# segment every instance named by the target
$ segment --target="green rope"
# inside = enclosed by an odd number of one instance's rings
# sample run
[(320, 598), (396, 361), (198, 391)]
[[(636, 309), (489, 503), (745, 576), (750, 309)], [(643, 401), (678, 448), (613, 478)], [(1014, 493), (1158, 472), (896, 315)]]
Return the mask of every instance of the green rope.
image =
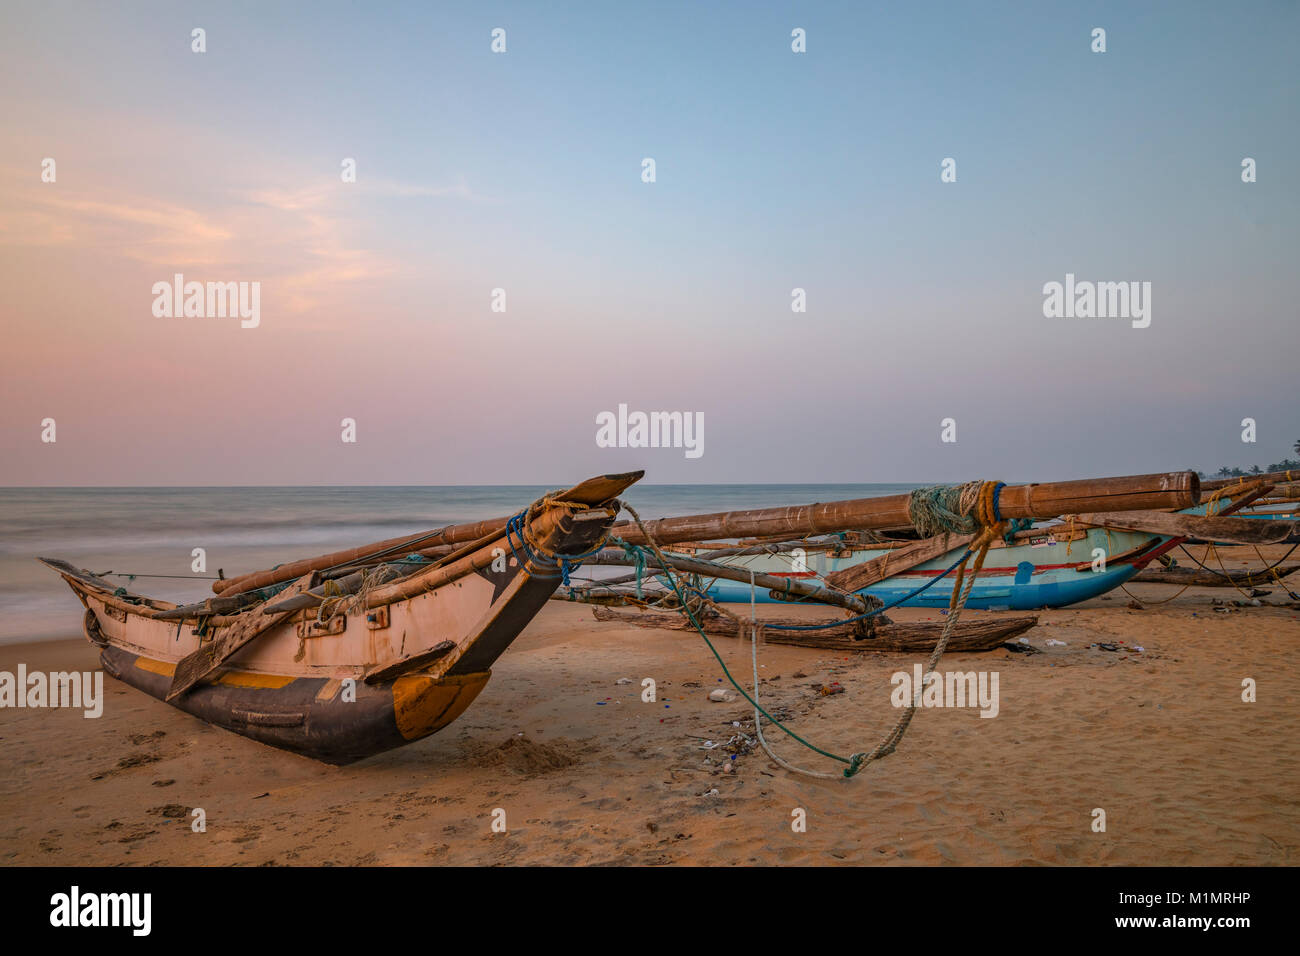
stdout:
[[(679, 587), (677, 576), (651, 541), (651, 551), (662, 568), (677, 597), (683, 611), (704, 641), (733, 687), (761, 714), (782, 731), (799, 743), (818, 754), (846, 765), (844, 776), (850, 777), (857, 773), (865, 758), (866, 754), (855, 754), (847, 758), (820, 748), (798, 735), (761, 707), (735, 679), (706, 633)], [(632, 508), (624, 504), (624, 508), (631, 514), (647, 540), (651, 540), (638, 515)], [(632, 548), (641, 552), (641, 547), (620, 542), (625, 549)], [(642, 553), (641, 562), (645, 560)]]
[(1012, 519), (1007, 519), (1008, 528), (1003, 537), (1004, 541), (1009, 544), (1013, 543), (1015, 536), (1017, 532), (1030, 530), (1034, 522), (1033, 518), (1016, 518)]
[(644, 550), (638, 546), (632, 545), (618, 537), (610, 535), (609, 542), (622, 548), (625, 554), (634, 564), (636, 575), (636, 582), (635, 595), (638, 600), (643, 599), (643, 578), (646, 562)]
[[(808, 776), (828, 778), (834, 776), (794, 767), (781, 759), (769, 748), (762, 736), (760, 714), (790, 737), (813, 752), (846, 765), (842, 773), (843, 778), (852, 778), (871, 761), (894, 752), (915, 713), (916, 705), (909, 706), (885, 739), (871, 752), (855, 752), (847, 758), (816, 746), (795, 733), (769, 713), (736, 681), (683, 595), (676, 576), (634, 509), (620, 502), (632, 517), (645, 538), (677, 597), (681, 608), (706, 644), (732, 686), (754, 707), (756, 732), (770, 758), (785, 768)], [(980, 548), (973, 571), (963, 586), (960, 578), (954, 585), (952, 609), (926, 667), (927, 677), (934, 671), (972, 591), (988, 549), (988, 536), (1001, 518), (996, 516), (976, 545)], [(913, 501), (922, 503), (955, 502), (963, 514), (977, 513), (983, 482), (972, 482), (957, 489), (940, 490), (940, 494), (928, 494), (936, 489), (922, 489), (925, 494), (913, 496)], [(756, 696), (758, 692), (756, 645), (758, 634), (753, 633), (749, 638), (755, 643), (752, 651)], [(996, 491), (994, 487), (990, 511), (997, 516)], [(973, 551), (968, 549), (957, 564), (965, 565)], [(702, 594), (701, 606), (708, 601), (707, 595)], [(952, 516), (962, 520), (962, 516), (950, 511)]]

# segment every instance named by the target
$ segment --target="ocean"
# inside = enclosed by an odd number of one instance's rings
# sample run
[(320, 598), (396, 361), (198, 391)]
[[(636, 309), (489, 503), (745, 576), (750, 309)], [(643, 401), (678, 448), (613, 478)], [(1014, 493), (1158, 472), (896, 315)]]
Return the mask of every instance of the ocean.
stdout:
[[(211, 596), (211, 582), (220, 567), (227, 577), (304, 557), (448, 525), (497, 517), (517, 512), (551, 488), (541, 486), (310, 486), (300, 487), (146, 488), (0, 488), (0, 645), (81, 635), (82, 605), (58, 575), (33, 559), (56, 557), (97, 573), (117, 572), (109, 579), (138, 593), (183, 603)], [(897, 494), (917, 486), (912, 484), (795, 484), (739, 485), (637, 485), (624, 497), (646, 518)], [(206, 571), (192, 571), (195, 548), (205, 549)]]

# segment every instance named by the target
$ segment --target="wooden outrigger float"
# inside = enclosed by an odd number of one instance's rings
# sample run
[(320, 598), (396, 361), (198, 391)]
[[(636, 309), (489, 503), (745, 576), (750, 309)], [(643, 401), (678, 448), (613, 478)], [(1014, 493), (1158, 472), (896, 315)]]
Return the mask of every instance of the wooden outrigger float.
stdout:
[[(210, 605), (185, 608), (124, 592), (92, 574), (55, 559), (40, 559), (61, 575), (85, 605), (85, 636), (101, 649), (101, 662), (109, 675), (211, 723), (259, 741), (331, 763), (347, 763), (422, 738), (446, 726), (464, 711), (487, 683), (493, 662), (529, 623), (561, 581), (557, 563), (590, 550), (604, 538), (618, 513), (617, 497), (644, 473), (603, 476), (539, 501), (512, 520), (444, 529), (439, 543), (462, 541), (464, 545), (436, 562), (399, 566), (399, 573), (371, 575), (374, 586), (351, 595), (326, 587), (323, 601), (297, 601), (319, 586), (330, 561), (297, 575), (291, 587), (277, 594), (229, 588)], [(402, 559), (407, 552), (367, 546), (346, 560), (363, 563), (366, 558)], [(246, 597), (234, 607), (228, 599), (240, 594)]]
[[(829, 622), (832, 626), (814, 632), (773, 629), (772, 625), (808, 625), (808, 619), (766, 618), (752, 622), (740, 621), (721, 615), (705, 613), (699, 616), (705, 634), (752, 639), (762, 628), (762, 640), (767, 643), (858, 653), (867, 652), (897, 653), (928, 652), (934, 649), (943, 626), (927, 622), (890, 622), (874, 625), (864, 634), (858, 625)], [(948, 651), (965, 652), (987, 651), (998, 647), (1036, 626), (1038, 619), (1035, 615), (961, 622), (956, 626), (948, 646)], [(647, 611), (623, 611), (597, 606), (592, 609), (595, 620), (625, 623), (640, 627), (690, 631), (694, 626), (684, 614)]]
[(1220, 570), (1178, 566), (1174, 567), (1148, 568), (1133, 577), (1135, 583), (1167, 584), (1184, 587), (1244, 588), (1261, 588), (1280, 584), (1285, 587), (1284, 579), (1300, 569), (1300, 564), (1293, 563), (1260, 569), (1249, 568)]

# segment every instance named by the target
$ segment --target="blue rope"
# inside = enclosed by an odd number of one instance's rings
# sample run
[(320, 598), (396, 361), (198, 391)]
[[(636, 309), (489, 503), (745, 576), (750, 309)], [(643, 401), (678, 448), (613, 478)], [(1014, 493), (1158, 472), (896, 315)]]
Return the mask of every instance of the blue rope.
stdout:
[[(528, 545), (523, 535), (523, 524), (527, 512), (520, 512), (512, 517), (507, 523), (506, 528), (507, 543), (520, 567), (524, 568), (530, 560), (540, 569), (545, 566), (542, 561), (536, 560), (537, 556)], [(519, 546), (525, 551), (522, 556), (516, 547), (514, 538), (517, 533), (519, 537)], [(538, 574), (534, 576), (544, 579), (549, 579), (552, 575)]]
[[(558, 568), (560, 578), (564, 586), (570, 586), (570, 576), (573, 570), (580, 567), (582, 561), (597, 554), (603, 549), (603, 544), (583, 554), (560, 556), (558, 561), (535, 550), (528, 544), (523, 531), (526, 514), (525, 510), (514, 516), (507, 522), (506, 529), (507, 541), (516, 560), (522, 569), (529, 560), (536, 567), (541, 569)], [(534, 577), (546, 580), (554, 579), (558, 575), (533, 573)], [(515, 544), (516, 533), (519, 539), (519, 548)], [(523, 550), (522, 556), (519, 549)]]

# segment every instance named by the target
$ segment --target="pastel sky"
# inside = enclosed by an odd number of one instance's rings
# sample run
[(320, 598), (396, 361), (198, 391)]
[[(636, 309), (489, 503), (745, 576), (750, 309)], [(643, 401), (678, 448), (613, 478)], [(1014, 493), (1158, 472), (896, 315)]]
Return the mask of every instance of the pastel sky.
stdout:
[[(1300, 437), (1297, 284), (1300, 130), (1297, 3), (906, 4), (810, 3), (119, 4), (7, 2), (0, 11), (0, 485), (571, 483), (590, 474), (644, 466), (651, 482), (1042, 480), (1278, 461)], [(152, 286), (180, 271), (188, 280), (261, 282), (261, 327), (242, 330), (237, 319), (154, 317)], [(1043, 317), (1043, 283), (1079, 279), (1152, 282), (1152, 323)], [(597, 448), (596, 414), (618, 408), (703, 412), (705, 451)], [(1244, 417), (1258, 421), (1258, 445), (1241, 443)], [(957, 419), (957, 443), (940, 442), (940, 420)], [(340, 441), (342, 418), (357, 420), (358, 443)], [(1090, 51), (1092, 28), (1107, 29), (1107, 52)], [(1241, 182), (1242, 158), (1257, 160), (1258, 182)], [(957, 183), (939, 181), (943, 158), (956, 159)], [(192, 28), (206, 29), (207, 52), (191, 53)], [(792, 288), (806, 289), (807, 313), (791, 312)], [(41, 442), (41, 419), (57, 420), (57, 442)], [(490, 311), (492, 289), (506, 289), (507, 312)], [(807, 53), (791, 52), (793, 28), (806, 29)], [(357, 182), (341, 182), (343, 158), (356, 158)], [(57, 182), (41, 182), (43, 158), (56, 159)], [(655, 159), (657, 182), (641, 182), (642, 158)], [(506, 30), (507, 53), (489, 49), (495, 27)]]

